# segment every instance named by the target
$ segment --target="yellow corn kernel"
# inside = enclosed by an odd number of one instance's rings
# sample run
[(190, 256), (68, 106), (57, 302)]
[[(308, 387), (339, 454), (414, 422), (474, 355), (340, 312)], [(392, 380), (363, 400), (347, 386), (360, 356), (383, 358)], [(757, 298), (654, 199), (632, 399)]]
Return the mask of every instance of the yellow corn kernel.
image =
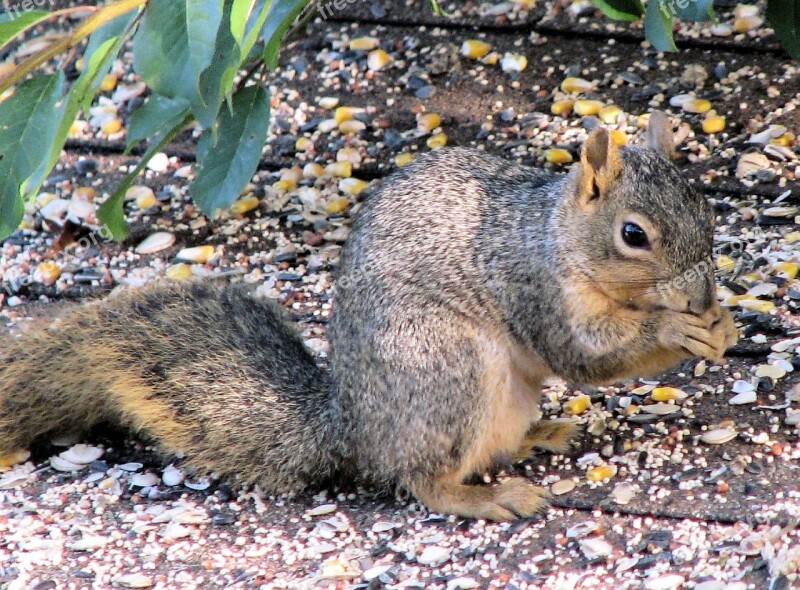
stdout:
[(587, 479), (592, 482), (600, 482), (609, 479), (615, 475), (617, 471), (616, 467), (607, 465), (593, 467), (587, 470)]
[(581, 394), (563, 404), (563, 410), (566, 414), (574, 416), (584, 413), (591, 405), (591, 400), (589, 396), (584, 394)]
[(716, 265), (718, 270), (722, 272), (732, 272), (735, 268), (736, 264), (734, 260), (727, 256), (719, 256), (716, 261)]
[(303, 177), (309, 179), (322, 177), (325, 173), (325, 168), (321, 165), (317, 163), (309, 163), (304, 166), (303, 171)]
[(564, 79), (561, 85), (561, 91), (569, 93), (583, 93), (595, 91), (596, 86), (592, 83), (584, 79), (576, 77), (569, 77)]
[(733, 23), (734, 29), (737, 33), (746, 33), (759, 27), (764, 24), (764, 19), (759, 16), (744, 16), (746, 17), (736, 18)]
[(460, 52), (464, 56), (471, 59), (480, 59), (486, 56), (490, 52), (492, 47), (490, 44), (480, 40), (471, 39), (463, 42)]
[(688, 397), (688, 394), (679, 389), (671, 387), (657, 387), (652, 391), (651, 396), (654, 401), (662, 402), (682, 400)]
[(410, 163), (415, 158), (414, 154), (410, 153), (401, 153), (396, 156), (394, 160), (397, 167), (402, 167)]
[(329, 164), (325, 167), (325, 173), (330, 176), (344, 178), (350, 177), (352, 174), (352, 164), (349, 162), (337, 162)]
[(380, 43), (378, 39), (374, 37), (360, 37), (351, 40), (349, 44), (349, 49), (355, 51), (370, 51), (376, 49)]
[(606, 124), (614, 124), (618, 122), (623, 115), (624, 117), (624, 112), (620, 108), (615, 105), (609, 105), (604, 107), (599, 111), (598, 115), (602, 122)]
[(86, 122), (81, 120), (76, 120), (72, 122), (68, 134), (69, 138), (74, 138), (85, 132), (86, 128)]
[(101, 126), (101, 131), (107, 135), (111, 135), (117, 133), (121, 131), (123, 127), (122, 120), (118, 118), (115, 118), (108, 121)]
[(57, 281), (61, 274), (60, 269), (56, 263), (52, 261), (45, 261), (38, 265), (35, 272), (36, 279), (41, 283), (45, 285), (51, 285)]
[(235, 214), (244, 214), (255, 209), (259, 206), (259, 199), (254, 195), (247, 195), (237, 200), (231, 207), (230, 211)]
[(726, 126), (726, 121), (724, 117), (715, 114), (706, 117), (703, 122), (702, 125), (703, 132), (707, 134), (713, 134), (723, 132)]
[(575, 113), (580, 116), (588, 116), (597, 115), (604, 106), (602, 102), (595, 100), (576, 100), (573, 107)]
[(339, 124), (338, 128), (341, 133), (347, 135), (354, 135), (366, 129), (366, 124), (361, 121), (355, 120), (348, 120), (350, 121), (345, 121)]
[(192, 274), (191, 265), (184, 263), (178, 263), (168, 267), (165, 272), (166, 277), (172, 280), (186, 280), (192, 278)]
[(283, 192), (287, 192), (291, 191), (295, 189), (297, 185), (296, 181), (289, 179), (285, 179), (283, 180), (278, 180), (272, 184), (272, 188)]
[(356, 195), (360, 193), (368, 187), (369, 183), (359, 179), (350, 177), (352, 178), (346, 178), (339, 181), (338, 186), (339, 190), (350, 195)]
[(775, 304), (770, 301), (763, 301), (755, 299), (744, 299), (739, 302), (739, 307), (746, 310), (755, 311), (759, 313), (767, 313), (775, 308)]
[(296, 140), (295, 147), (296, 151), (300, 152), (304, 152), (309, 150), (314, 147), (314, 143), (309, 139), (305, 137), (300, 137)]
[(798, 264), (791, 262), (780, 262), (775, 264), (773, 268), (777, 275), (790, 281), (796, 278), (798, 271)]
[(779, 137), (770, 140), (770, 144), (781, 147), (791, 147), (794, 145), (796, 137), (792, 132), (787, 132)]
[(349, 121), (353, 119), (355, 115), (365, 112), (363, 108), (351, 107), (347, 107), (343, 106), (335, 109), (334, 115), (334, 119), (337, 125), (338, 125), (346, 121)]
[(747, 294), (741, 295), (734, 295), (729, 297), (724, 300), (727, 305), (739, 305), (740, 302), (746, 300), (754, 300), (757, 298), (753, 295)]
[(418, 129), (426, 133), (431, 133), (435, 129), (441, 126), (442, 119), (440, 115), (433, 113), (427, 113), (419, 116), (418, 115), (417, 122)]
[(574, 101), (570, 99), (555, 100), (551, 106), (551, 113), (558, 116), (565, 116), (569, 114), (573, 107)]
[(215, 249), (213, 245), (204, 245), (200, 246), (181, 249), (177, 254), (176, 258), (183, 260), (201, 264), (204, 264), (210, 260), (215, 254)]
[(749, 273), (744, 275), (740, 276), (740, 282), (744, 282), (747, 286), (751, 286), (759, 282), (761, 282), (762, 278), (759, 274), (755, 273)]
[(118, 76), (115, 74), (109, 74), (104, 77), (100, 85), (100, 90), (103, 92), (109, 92), (115, 89), (118, 81)]
[(17, 464), (27, 461), (30, 457), (31, 453), (26, 450), (19, 450), (13, 452), (0, 454), (0, 471), (5, 471)]
[(142, 190), (136, 195), (135, 200), (136, 204), (139, 209), (145, 210), (154, 207), (159, 203), (154, 192), (150, 189), (146, 190)]
[(494, 66), (500, 61), (501, 57), (499, 53), (495, 52), (491, 52), (480, 60), (483, 64)]
[(705, 99), (698, 99), (695, 98), (684, 101), (681, 107), (684, 111), (690, 113), (700, 114), (708, 112), (712, 108), (711, 102)]
[(377, 49), (370, 52), (367, 59), (367, 66), (369, 70), (376, 71), (382, 70), (391, 63), (392, 59), (390, 55), (385, 51), (381, 49)]
[(81, 199), (91, 202), (96, 198), (97, 192), (95, 188), (91, 187), (78, 187), (73, 191), (72, 195), (74, 198)]
[(545, 151), (544, 155), (547, 162), (554, 164), (564, 164), (572, 162), (573, 158), (569, 151), (559, 148), (553, 148)]
[(439, 133), (432, 136), (428, 139), (426, 143), (429, 149), (433, 150), (441, 148), (447, 145), (447, 135), (443, 133)]
[(350, 203), (348, 199), (344, 197), (339, 197), (329, 202), (325, 209), (326, 213), (330, 215), (334, 215), (342, 213), (348, 209), (350, 205)]
[(614, 144), (621, 147), (628, 144), (628, 136), (624, 131), (617, 129), (610, 131), (610, 136)]

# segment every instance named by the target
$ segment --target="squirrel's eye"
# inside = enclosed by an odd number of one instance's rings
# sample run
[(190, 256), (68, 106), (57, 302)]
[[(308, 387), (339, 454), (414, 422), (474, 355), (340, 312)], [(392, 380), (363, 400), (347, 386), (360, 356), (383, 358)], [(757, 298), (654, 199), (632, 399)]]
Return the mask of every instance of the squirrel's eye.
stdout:
[(646, 232), (637, 224), (630, 222), (625, 222), (622, 227), (622, 238), (627, 245), (636, 248), (647, 248), (649, 245), (649, 241)]

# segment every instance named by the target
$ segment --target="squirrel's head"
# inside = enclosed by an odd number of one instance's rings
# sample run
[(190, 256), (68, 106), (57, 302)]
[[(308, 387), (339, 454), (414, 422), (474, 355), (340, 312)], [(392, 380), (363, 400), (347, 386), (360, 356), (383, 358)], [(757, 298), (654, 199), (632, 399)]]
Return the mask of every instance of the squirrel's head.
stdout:
[(580, 163), (572, 177), (570, 202), (566, 210), (565, 226), (578, 230), (572, 235), (583, 243), (574, 244), (585, 276), (592, 282), (592, 286), (619, 303), (636, 309), (651, 310), (662, 308), (700, 314), (716, 306), (712, 261), (713, 213), (706, 199), (689, 184), (671, 162), (674, 146), (670, 123), (662, 112), (651, 114), (648, 130), (648, 147), (618, 148), (605, 129), (595, 129), (582, 147)]

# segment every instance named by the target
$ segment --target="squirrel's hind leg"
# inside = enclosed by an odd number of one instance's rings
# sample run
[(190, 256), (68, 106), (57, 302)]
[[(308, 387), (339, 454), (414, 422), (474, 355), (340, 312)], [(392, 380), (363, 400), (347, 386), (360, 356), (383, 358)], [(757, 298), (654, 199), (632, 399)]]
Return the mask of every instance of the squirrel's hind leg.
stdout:
[(533, 516), (547, 506), (549, 494), (544, 488), (533, 486), (526, 479), (515, 477), (494, 485), (469, 485), (461, 483), (454, 483), (447, 478), (442, 478), (432, 483), (419, 486), (412, 490), (413, 494), (430, 509), (434, 511), (462, 516), (503, 522)]
[(555, 453), (564, 453), (569, 450), (571, 440), (577, 435), (578, 427), (575, 422), (554, 420), (540, 420), (531, 426), (514, 458), (515, 462), (523, 461), (529, 458), (534, 448), (538, 448)]

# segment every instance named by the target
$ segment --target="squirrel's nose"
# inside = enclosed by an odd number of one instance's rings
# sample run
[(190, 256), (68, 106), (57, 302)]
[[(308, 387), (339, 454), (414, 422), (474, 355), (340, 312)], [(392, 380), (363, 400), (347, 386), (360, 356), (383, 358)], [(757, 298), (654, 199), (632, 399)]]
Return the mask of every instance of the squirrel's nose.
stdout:
[(714, 285), (713, 281), (704, 281), (702, 286), (698, 286), (698, 288), (695, 292), (690, 294), (688, 298), (688, 307), (690, 311), (695, 314), (701, 314), (711, 308), (714, 302)]

